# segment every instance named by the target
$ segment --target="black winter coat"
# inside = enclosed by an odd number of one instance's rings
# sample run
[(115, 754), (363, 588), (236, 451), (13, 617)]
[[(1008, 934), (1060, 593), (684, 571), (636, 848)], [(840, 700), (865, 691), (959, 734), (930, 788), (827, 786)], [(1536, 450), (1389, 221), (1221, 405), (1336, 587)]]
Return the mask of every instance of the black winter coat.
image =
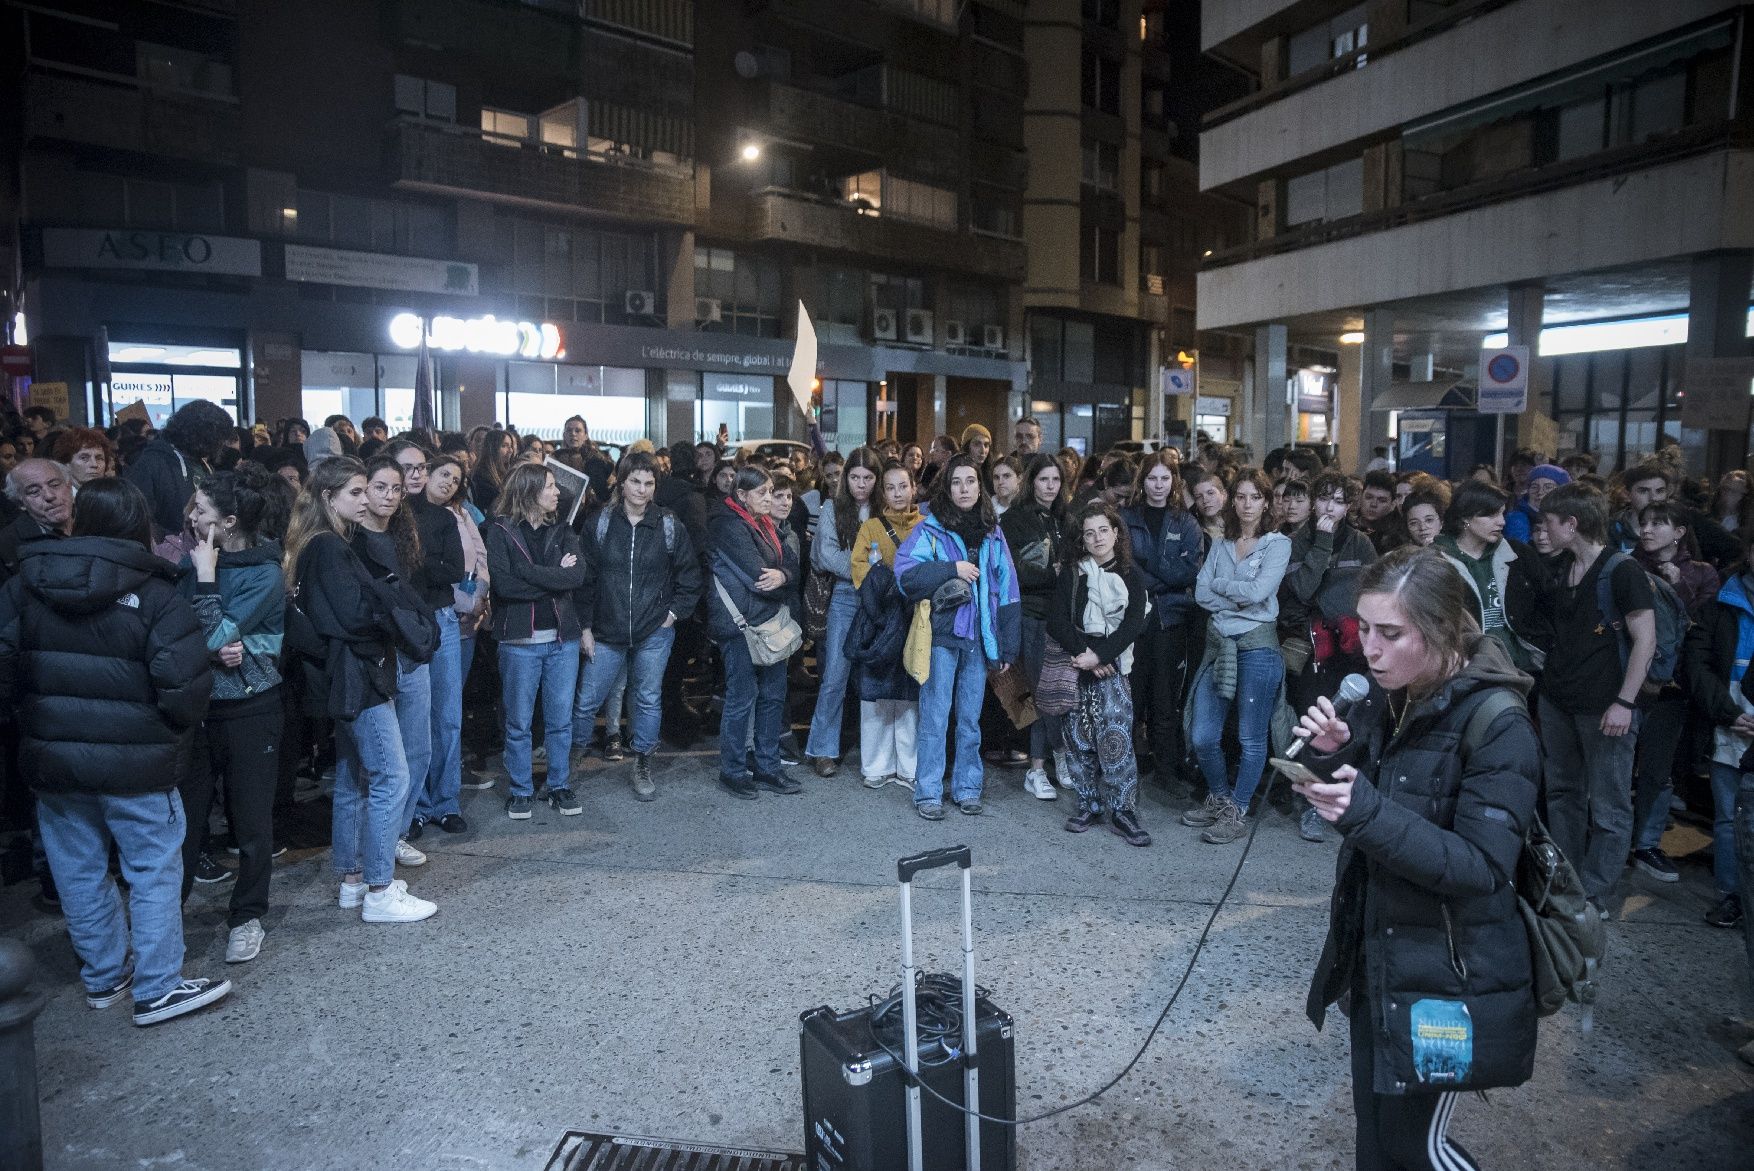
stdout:
[(32, 542), (59, 539), (65, 535), (58, 530), (47, 532), (26, 512), (21, 511), (8, 523), (0, 528), (0, 584), (17, 572), (21, 550)]
[(393, 699), (397, 692), (397, 659), (388, 634), (390, 620), (373, 589), (370, 571), (341, 536), (329, 531), (314, 535), (300, 554), (295, 570), (296, 602), (323, 643), (322, 661), (302, 660), (302, 683), (307, 715), (351, 721), (363, 711)]
[[(582, 629), (574, 598), (586, 575), (578, 535), (559, 519), (540, 528), (532, 542), (523, 525), (508, 517), (495, 517), (483, 530), (489, 568), (493, 604), (492, 627), (496, 640), (529, 640), (537, 627), (537, 607), (549, 608), (543, 619), (553, 618), (558, 639), (566, 642), (579, 639)], [(578, 558), (570, 568), (560, 565), (569, 553)]]
[(668, 526), (674, 536), (668, 548), (665, 535), (667, 510), (650, 504), (637, 525), (630, 523), (623, 507), (613, 504), (607, 506), (608, 521), (602, 545), (596, 540), (603, 512), (593, 515), (580, 537), (585, 580), (574, 596), (580, 619), (596, 640), (616, 646), (635, 646), (655, 632), (672, 612), (679, 620), (692, 614), (700, 601), (701, 573), (699, 559), (686, 526), (670, 515)]
[(196, 489), (198, 480), (208, 470), (203, 463), (184, 454), (162, 436), (154, 436), (122, 473), (125, 479), (139, 488), (150, 506), (153, 523), (160, 536), (183, 532), (184, 512)]
[[(1737, 685), (1730, 680), (1736, 663), (1742, 621), (1751, 620), (1750, 611), (1722, 599), (1735, 594), (1733, 578), (1716, 596), (1702, 605), (1687, 632), (1681, 660), (1682, 679), (1693, 707), (1713, 725), (1727, 726), (1744, 712), (1732, 693)], [(1748, 577), (1740, 578), (1742, 596), (1748, 597)]]
[[(1060, 567), (1070, 547), (1064, 516), (1044, 509), (1032, 498), (1019, 500), (1000, 517), (1000, 526), (1010, 550), (1017, 573), (1022, 616), (1039, 621), (1047, 617), (1058, 580)], [(1030, 548), (1044, 540), (1048, 542), (1045, 567)]]
[(862, 701), (896, 700), (912, 702), (918, 699), (918, 684), (902, 665), (902, 654), (911, 621), (912, 609), (904, 600), (892, 569), (885, 564), (877, 563), (871, 566), (856, 593), (857, 609), (844, 646), (846, 657), (857, 666), (857, 694)]
[(1351, 995), (1358, 983), (1377, 1037), (1373, 1091), (1389, 1095), (1424, 1089), (1414, 1072), (1410, 1018), (1413, 1005), (1426, 998), (1462, 1001), (1472, 1021), (1472, 1068), (1464, 1087), (1474, 1089), (1520, 1085), (1532, 1074), (1537, 1032), (1530, 952), (1513, 882), (1524, 837), (1532, 821), (1540, 778), (1539, 745), (1526, 710), (1512, 709), (1494, 719), (1480, 748), (1465, 761), (1459, 745), (1473, 709), (1492, 691), (1506, 687), (1526, 696), (1533, 681), (1515, 669), (1496, 640), (1477, 640), (1469, 664), (1434, 695), (1409, 707), (1398, 732), (1391, 730), (1384, 693), (1374, 687), (1351, 744), (1328, 756), (1306, 753), (1303, 759), (1320, 775), (1348, 762), (1360, 769), (1348, 810), (1335, 825), (1343, 834), (1329, 933), (1309, 994), (1307, 1014), (1320, 1029), (1327, 1006)]
[(427, 502), (422, 496), (411, 501), (420, 543), (422, 563), (410, 576), (410, 582), (428, 608), (434, 611), (451, 608), (455, 602), (453, 587), (462, 580), (467, 570), (464, 552), (455, 516), (448, 508)]
[(205, 637), (193, 609), (176, 588), (176, 568), (137, 544), (113, 538), (85, 537), (27, 543), (21, 552), (20, 571), (0, 592), (0, 710), (19, 722), (21, 775), (38, 791), (134, 795), (171, 790), (177, 783), (180, 741), (205, 717), (212, 683)]
[[(773, 617), (782, 606), (797, 606), (800, 565), (799, 551), (782, 540), (779, 551), (722, 501), (709, 509), (708, 529), (711, 551), (711, 577), (724, 587), (747, 624), (757, 625)], [(729, 642), (742, 638), (741, 631), (725, 607), (714, 580), (705, 582), (710, 636), (717, 642)], [(780, 569), (786, 580), (772, 591), (756, 591), (754, 581), (765, 569)]]

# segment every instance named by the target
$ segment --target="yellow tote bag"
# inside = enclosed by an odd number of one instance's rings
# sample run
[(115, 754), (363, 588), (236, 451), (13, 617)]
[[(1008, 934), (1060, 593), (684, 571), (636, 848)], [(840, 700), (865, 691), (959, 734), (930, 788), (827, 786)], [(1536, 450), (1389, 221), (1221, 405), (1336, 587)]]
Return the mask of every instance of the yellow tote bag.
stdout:
[(928, 598), (917, 603), (904, 646), (902, 661), (905, 670), (917, 683), (925, 684), (930, 674), (932, 644), (931, 605)]

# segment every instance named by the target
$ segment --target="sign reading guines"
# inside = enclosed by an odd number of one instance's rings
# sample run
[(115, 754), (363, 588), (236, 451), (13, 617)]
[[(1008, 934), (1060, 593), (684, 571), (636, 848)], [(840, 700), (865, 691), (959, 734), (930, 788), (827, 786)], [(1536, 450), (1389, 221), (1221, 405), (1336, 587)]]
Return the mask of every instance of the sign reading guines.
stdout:
[(423, 330), (429, 349), (447, 352), (465, 352), (555, 361), (566, 356), (559, 327), (551, 323), (503, 320), (491, 315), (468, 319), (437, 315), (428, 321), (412, 313), (401, 313), (390, 320), (388, 331), (391, 342), (402, 350), (416, 350), (421, 346)]

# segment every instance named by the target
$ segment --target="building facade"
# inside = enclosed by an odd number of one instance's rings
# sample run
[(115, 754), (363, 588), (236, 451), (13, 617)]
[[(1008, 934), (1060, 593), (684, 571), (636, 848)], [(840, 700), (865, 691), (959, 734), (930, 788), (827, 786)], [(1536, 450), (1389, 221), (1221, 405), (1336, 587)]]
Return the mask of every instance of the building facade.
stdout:
[[(1257, 452), (1308, 435), (1299, 411), (1299, 345), (1336, 356), (1337, 377), (1328, 427), (1342, 461), (1356, 467), (1393, 434), (1403, 456), (1430, 455), (1434, 436), (1453, 467), (1520, 443), (1552, 452), (1591, 450), (1611, 469), (1671, 441), (1688, 450), (1697, 473), (1743, 463), (1749, 448), (1748, 321), (1754, 227), (1746, 6), (1709, 0), (1603, 5), (1571, 0), (1253, 0), (1204, 4), (1203, 49), (1253, 79), (1252, 92), (1208, 113), (1201, 132), (1200, 187), (1253, 205), (1251, 240), (1208, 257), (1199, 278), (1198, 324), (1246, 338), (1252, 351), (1241, 412)], [(1499, 418), (1473, 414), (1482, 347), (1529, 346), (1527, 409)]]

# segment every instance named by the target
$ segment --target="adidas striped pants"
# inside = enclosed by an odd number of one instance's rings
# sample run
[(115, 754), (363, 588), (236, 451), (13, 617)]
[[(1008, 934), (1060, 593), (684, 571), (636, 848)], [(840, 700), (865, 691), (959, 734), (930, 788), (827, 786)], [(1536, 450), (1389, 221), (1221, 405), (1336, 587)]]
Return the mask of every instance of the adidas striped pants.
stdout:
[(1478, 1171), (1478, 1163), (1446, 1134), (1460, 1092), (1416, 1092), (1397, 1096), (1373, 1093), (1374, 1039), (1368, 1008), (1354, 998), (1350, 1014), (1354, 1111), (1356, 1119), (1356, 1168), (1360, 1171)]

